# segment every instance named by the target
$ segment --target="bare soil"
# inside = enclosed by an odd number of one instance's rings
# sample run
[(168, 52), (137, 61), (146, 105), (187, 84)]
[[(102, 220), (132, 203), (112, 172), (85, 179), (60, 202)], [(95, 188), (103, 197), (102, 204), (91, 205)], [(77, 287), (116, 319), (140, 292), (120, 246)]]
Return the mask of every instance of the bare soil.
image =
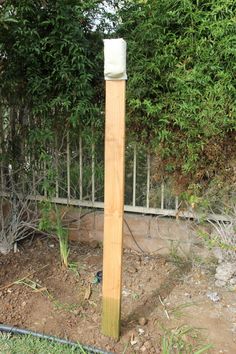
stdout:
[[(19, 246), (19, 252), (0, 256), (0, 323), (21, 327), (69, 339), (115, 353), (161, 353), (161, 339), (165, 330), (169, 330), (179, 328), (183, 325), (199, 329), (199, 336), (190, 339), (204, 343), (211, 343), (215, 346), (208, 353), (236, 353), (236, 291), (232, 290), (215, 288), (212, 267), (186, 262), (154, 256), (141, 255), (128, 250), (124, 251), (122, 314), (122, 326), (121, 337), (119, 341), (115, 341), (102, 335), (100, 331), (102, 290), (100, 284), (94, 284), (94, 278), (97, 272), (102, 269), (102, 248), (95, 244), (72, 244), (70, 254), (71, 270), (63, 269), (60, 264), (59, 249), (57, 240), (38, 236), (30, 240), (24, 240)], [(218, 292), (220, 301), (214, 302), (207, 296), (208, 292)], [(18, 284), (11, 285), (17, 280)], [(186, 335), (186, 341), (190, 340)]]

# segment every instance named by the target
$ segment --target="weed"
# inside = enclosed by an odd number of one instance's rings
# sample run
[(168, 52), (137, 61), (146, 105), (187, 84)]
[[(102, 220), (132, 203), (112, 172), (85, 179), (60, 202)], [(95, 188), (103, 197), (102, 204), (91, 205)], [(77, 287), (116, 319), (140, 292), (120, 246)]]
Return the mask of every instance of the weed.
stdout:
[(78, 304), (73, 304), (63, 303), (55, 299), (53, 300), (53, 304), (55, 308), (55, 309), (60, 310), (62, 310), (68, 312), (72, 312), (78, 308)]
[(68, 235), (68, 230), (64, 229), (62, 225), (61, 217), (57, 207), (56, 208), (56, 233), (58, 237), (60, 248), (60, 253), (62, 265), (68, 268), (68, 258), (69, 254)]
[(68, 265), (69, 270), (73, 272), (76, 276), (80, 277), (80, 274), (78, 270), (78, 263), (76, 262), (70, 262)]
[(41, 285), (34, 281), (29, 279), (30, 278), (22, 278), (24, 279), (20, 279), (14, 282), (14, 284), (19, 285), (23, 285), (30, 288), (31, 289), (35, 292), (40, 292), (44, 295), (49, 298), (50, 296), (50, 295), (46, 287), (42, 287)]
[[(48, 199), (47, 201), (43, 201), (41, 204), (41, 211), (42, 215), (39, 227), (41, 231), (51, 232), (55, 232), (57, 237), (59, 241), (60, 251), (61, 262), (64, 267), (68, 268), (69, 245), (68, 229), (64, 228), (62, 222), (64, 214), (62, 216), (57, 205), (54, 205), (55, 209), (55, 212), (53, 212), (53, 205)], [(52, 218), (52, 215), (55, 215), (55, 218)]]
[(183, 310), (186, 308), (196, 305), (195, 303), (191, 302), (187, 302), (182, 304), (181, 304), (169, 310), (169, 313), (176, 317), (176, 318), (180, 318), (180, 317), (184, 316), (184, 314)]
[(185, 353), (198, 354), (205, 353), (212, 348), (211, 344), (202, 345), (199, 337), (200, 335), (199, 330), (185, 325), (174, 329), (164, 329), (164, 334), (162, 338), (162, 354), (176, 354)]
[[(179, 245), (173, 242), (171, 242), (171, 243), (168, 260), (172, 263), (178, 268), (183, 268), (181, 267), (189, 266), (192, 262), (192, 261), (188, 255), (184, 254)], [(181, 255), (180, 253), (181, 250)]]
[(132, 299), (134, 300), (138, 300), (140, 298), (139, 294), (138, 294), (134, 292), (133, 294), (132, 292)]
[(68, 312), (72, 312), (78, 308), (78, 304), (73, 304), (63, 303), (56, 299), (47, 289), (48, 288), (43, 287), (39, 284), (27, 278), (22, 278), (24, 279), (20, 279), (14, 282), (14, 284), (21, 285), (28, 287), (36, 292), (40, 292), (50, 300), (53, 304), (56, 310), (62, 310)]

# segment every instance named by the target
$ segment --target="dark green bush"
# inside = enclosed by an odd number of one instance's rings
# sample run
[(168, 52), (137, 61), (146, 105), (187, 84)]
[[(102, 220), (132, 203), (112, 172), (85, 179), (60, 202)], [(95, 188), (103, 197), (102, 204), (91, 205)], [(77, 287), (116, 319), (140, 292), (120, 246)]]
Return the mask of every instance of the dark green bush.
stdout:
[(228, 162), (236, 151), (236, 142), (235, 138), (236, 126), (236, 80), (235, 76), (236, 64), (236, 25), (235, 21), (236, 5), (235, 0), (165, 0), (159, 1), (153, 0), (126, 2), (126, 6), (119, 12), (123, 22), (118, 31), (128, 42), (128, 125), (129, 129), (137, 140), (141, 140), (146, 144), (159, 156), (158, 169), (162, 166), (164, 174), (171, 173), (180, 181), (179, 177), (188, 184), (192, 182), (210, 181), (218, 174), (232, 176), (232, 171)]

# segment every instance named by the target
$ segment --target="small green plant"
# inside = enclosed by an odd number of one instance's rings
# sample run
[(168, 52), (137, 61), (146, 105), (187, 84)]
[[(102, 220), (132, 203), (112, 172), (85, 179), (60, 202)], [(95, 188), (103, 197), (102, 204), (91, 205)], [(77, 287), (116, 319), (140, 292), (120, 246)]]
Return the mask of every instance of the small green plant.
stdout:
[(19, 285), (23, 285), (32, 289), (33, 290), (41, 289), (41, 285), (36, 282), (31, 280), (31, 279), (26, 278), (24, 279), (20, 279), (16, 281), (15, 280), (15, 284)]
[(55, 206), (56, 210), (56, 234), (58, 238), (60, 247), (60, 254), (62, 265), (67, 268), (68, 268), (68, 258), (70, 250), (69, 249), (68, 234), (68, 230), (64, 229), (62, 223), (60, 214), (57, 206)]
[(161, 343), (162, 354), (185, 354), (183, 353), (196, 354), (207, 353), (209, 349), (213, 348), (211, 344), (203, 345), (199, 344), (200, 339), (199, 336), (199, 332), (197, 329), (184, 325), (174, 329), (164, 329), (164, 334), (162, 338), (162, 345)]
[(53, 299), (53, 304), (56, 310), (61, 310), (67, 312), (71, 312), (73, 313), (77, 308), (78, 310), (78, 304), (73, 304), (63, 303), (55, 299)]
[(74, 273), (77, 277), (80, 277), (80, 274), (78, 270), (78, 263), (76, 262), (70, 262), (68, 265), (69, 270)]
[(233, 199), (229, 200), (228, 204), (222, 203), (221, 206), (219, 202), (218, 207), (220, 211), (220, 216), (214, 212), (215, 211), (211, 208), (209, 213), (202, 222), (203, 228), (200, 223), (197, 228), (198, 232), (198, 235), (202, 238), (205, 243), (210, 249), (217, 248), (221, 251), (223, 259), (229, 261), (236, 261), (236, 203)]
[(61, 262), (64, 267), (68, 268), (69, 264), (68, 262), (69, 250), (69, 245), (68, 230), (63, 227), (62, 221), (63, 217), (60, 212), (59, 207), (55, 204), (53, 204), (48, 200), (41, 202), (41, 218), (39, 226), (40, 230), (45, 231), (51, 233), (55, 233), (58, 238), (59, 243), (60, 251)]
[(174, 264), (177, 268), (181, 268), (191, 264), (191, 258), (186, 254), (185, 253), (181, 247), (182, 246), (178, 243), (180, 242), (171, 241), (169, 252), (169, 261)]

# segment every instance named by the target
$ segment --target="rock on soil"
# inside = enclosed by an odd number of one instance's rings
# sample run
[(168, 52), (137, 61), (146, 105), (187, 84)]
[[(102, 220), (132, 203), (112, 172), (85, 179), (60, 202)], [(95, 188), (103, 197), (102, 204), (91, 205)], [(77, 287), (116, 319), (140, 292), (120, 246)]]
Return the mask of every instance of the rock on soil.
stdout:
[(216, 269), (215, 280), (216, 278), (216, 285), (218, 286), (222, 286), (226, 285), (226, 283), (230, 281), (231, 278), (234, 278), (234, 275), (236, 275), (236, 263), (226, 262), (225, 263), (221, 263)]

